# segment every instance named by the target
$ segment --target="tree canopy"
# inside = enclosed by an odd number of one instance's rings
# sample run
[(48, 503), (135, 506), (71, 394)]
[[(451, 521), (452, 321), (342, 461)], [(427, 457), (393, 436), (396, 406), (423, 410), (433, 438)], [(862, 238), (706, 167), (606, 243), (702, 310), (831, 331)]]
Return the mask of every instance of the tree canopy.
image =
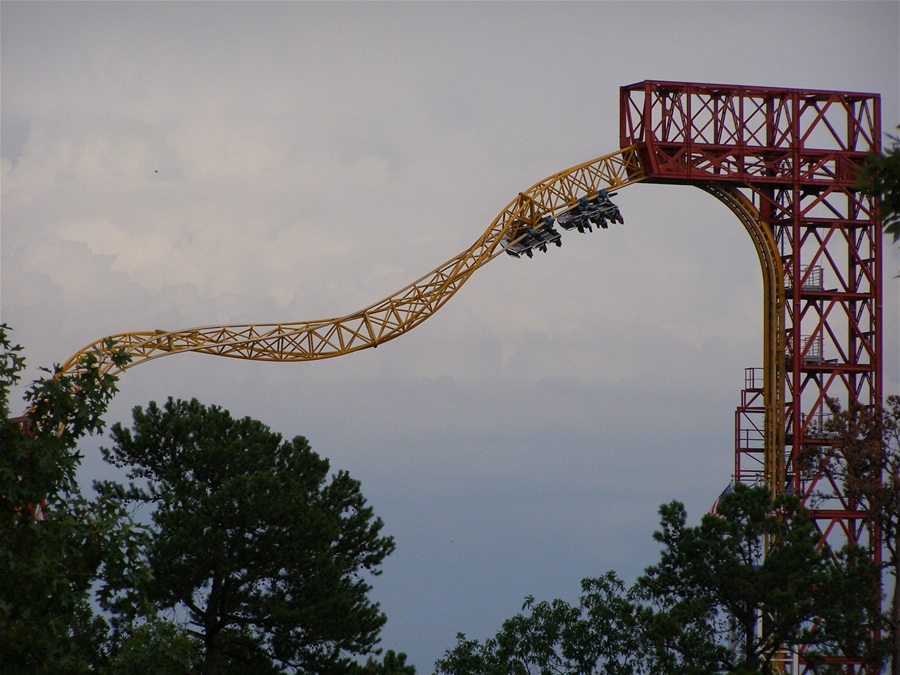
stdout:
[(900, 396), (893, 395), (887, 398), (885, 407), (864, 406), (853, 401), (845, 410), (837, 401), (830, 401), (832, 416), (826, 426), (832, 437), (830, 443), (808, 457), (829, 477), (841, 485), (842, 493), (851, 506), (865, 512), (873, 532), (877, 532), (885, 553), (884, 564), (893, 578), (891, 596), (885, 618), (893, 675), (900, 675)]
[(900, 137), (890, 136), (891, 146), (881, 154), (875, 153), (868, 156), (861, 168), (858, 178), (858, 184), (863, 194), (879, 199), (879, 217), (882, 221), (885, 233), (892, 235), (895, 242), (900, 240)]
[(436, 663), (438, 673), (461, 675), (480, 673), (576, 673), (580, 675), (774, 673), (776, 659), (784, 657), (793, 644), (808, 645), (804, 657), (809, 664), (837, 654), (876, 660), (881, 655), (868, 644), (871, 613), (877, 610), (876, 582), (878, 570), (858, 548), (830, 551), (797, 499), (787, 494), (774, 500), (766, 488), (736, 485), (732, 494), (724, 496), (718, 515), (705, 515), (698, 526), (688, 527), (684, 507), (676, 501), (660, 507), (661, 528), (654, 536), (663, 546), (659, 562), (648, 568), (628, 590), (614, 573), (582, 581), (582, 597), (577, 607), (560, 600), (536, 603), (528, 597), (521, 614), (506, 621), (496, 636), (481, 643), (459, 634), (457, 646)]
[(795, 495), (785, 494), (773, 500), (766, 488), (738, 485), (723, 500), (715, 516), (705, 515), (698, 526), (687, 527), (685, 508), (676, 502), (661, 507), (661, 529), (653, 537), (664, 545), (659, 563), (648, 568), (635, 585), (635, 597), (641, 601), (640, 623), (653, 673), (774, 672), (774, 664), (792, 645), (806, 645), (804, 658), (808, 663), (839, 655), (867, 660), (872, 616), (877, 614), (877, 567), (869, 561), (864, 550), (851, 546), (835, 552), (821, 542), (821, 535)]
[[(0, 643), (0, 662), (8, 672), (51, 673), (86, 673), (93, 648), (75, 626), (89, 627), (91, 614), (87, 603), (91, 584), (104, 566), (110, 569), (120, 564), (131, 534), (124, 513), (114, 503), (89, 501), (82, 496), (74, 476), (81, 459), (75, 445), (83, 436), (103, 430), (103, 415), (116, 389), (114, 377), (99, 374), (96, 360), (88, 355), (75, 375), (56, 377), (55, 370), (32, 384), (26, 393), (28, 415), (11, 419), (9, 396), (25, 365), (21, 347), (11, 342), (7, 325), (0, 325), (0, 525)], [(116, 355), (119, 364), (127, 357)]]
[(306, 439), (298, 435), (289, 441), (252, 418), (236, 419), (220, 407), (170, 399), (161, 407), (154, 403), (134, 409), (132, 430), (116, 423), (112, 428), (113, 447), (102, 450), (107, 460), (126, 471), (129, 484), (106, 481), (96, 486), (101, 497), (122, 506), (144, 505), (152, 509), (152, 523), (130, 569), (111, 583), (118, 591), (107, 598), (107, 606), (133, 627), (163, 609), (185, 617), (186, 633), (200, 640), (206, 673), (224, 672), (229, 663), (245, 666), (261, 658), (304, 672), (341, 673), (356, 667), (353, 657), (374, 653), (385, 618), (378, 605), (367, 598), (370, 587), (367, 576), (379, 574), (382, 560), (394, 550), (393, 538), (381, 535), (383, 524), (361, 494), (359, 483), (342, 470), (329, 477), (329, 462), (312, 451)]

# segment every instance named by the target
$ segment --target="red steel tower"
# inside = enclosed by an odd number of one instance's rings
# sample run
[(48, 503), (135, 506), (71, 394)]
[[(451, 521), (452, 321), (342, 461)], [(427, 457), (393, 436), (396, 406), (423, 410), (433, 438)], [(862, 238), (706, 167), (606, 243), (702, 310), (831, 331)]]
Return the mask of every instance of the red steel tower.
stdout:
[[(753, 206), (765, 237), (775, 244), (776, 259), (767, 261), (775, 273), (765, 271), (765, 367), (749, 369), (736, 419), (735, 480), (746, 483), (764, 482), (777, 492), (793, 490), (813, 513), (825, 541), (838, 545), (847, 541), (870, 546), (872, 556), (880, 560), (879, 540), (868, 527), (864, 512), (818, 467), (803, 459), (811, 447), (827, 444), (828, 398), (870, 406), (882, 405), (882, 300), (881, 231), (873, 203), (854, 188), (856, 168), (869, 153), (881, 151), (880, 98), (878, 94), (652, 81), (621, 87), (620, 146), (637, 145), (648, 182), (697, 185), (717, 196), (741, 194)], [(800, 645), (791, 672), (804, 672)], [(848, 659), (845, 672), (868, 672)]]

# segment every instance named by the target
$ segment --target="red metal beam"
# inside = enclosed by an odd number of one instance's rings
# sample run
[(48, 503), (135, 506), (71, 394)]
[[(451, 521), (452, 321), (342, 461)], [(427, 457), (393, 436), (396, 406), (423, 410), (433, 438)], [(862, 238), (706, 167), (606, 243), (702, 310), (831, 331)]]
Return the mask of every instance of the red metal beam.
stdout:
[[(850, 542), (870, 545), (874, 557), (881, 559), (877, 533), (868, 525), (866, 512), (849, 503), (837, 482), (828, 480), (821, 468), (811, 471), (800, 462), (808, 448), (827, 444), (823, 422), (830, 413), (827, 398), (877, 407), (882, 401), (882, 236), (873, 201), (854, 190), (857, 168), (868, 154), (881, 151), (880, 95), (871, 93), (645, 80), (620, 88), (620, 144), (625, 147), (636, 144), (649, 182), (689, 184), (725, 182), (737, 187), (756, 207), (779, 244), (784, 280), (784, 447), (766, 450), (783, 453), (785, 472), (782, 488), (796, 492), (812, 510), (825, 539), (839, 535)], [(737, 429), (735, 469), (745, 481), (760, 464), (758, 445), (748, 442)], [(758, 395), (747, 403), (747, 389), (735, 420), (758, 426)], [(855, 669), (850, 660), (849, 672), (878, 672)]]

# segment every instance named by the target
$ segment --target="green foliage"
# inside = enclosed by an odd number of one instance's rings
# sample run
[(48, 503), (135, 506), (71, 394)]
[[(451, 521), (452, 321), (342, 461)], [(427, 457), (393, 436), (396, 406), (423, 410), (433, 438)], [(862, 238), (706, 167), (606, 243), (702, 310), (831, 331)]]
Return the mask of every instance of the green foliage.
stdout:
[(182, 627), (170, 622), (155, 619), (136, 626), (128, 635), (122, 636), (113, 649), (114, 655), (107, 668), (112, 673), (140, 673), (146, 675), (165, 675), (181, 673), (187, 674), (199, 672), (201, 664), (200, 646), (197, 640), (189, 635)]
[[(129, 536), (121, 508), (108, 502), (92, 503), (82, 497), (74, 477), (81, 457), (74, 446), (82, 436), (103, 430), (102, 416), (116, 390), (114, 377), (100, 374), (96, 357), (86, 356), (77, 374), (43, 378), (32, 384), (25, 396), (30, 405), (27, 417), (10, 420), (9, 396), (25, 365), (21, 347), (10, 342), (7, 325), (0, 325), (0, 493), (0, 636), (0, 663), (13, 672), (46, 673), (82, 673), (102, 650), (90, 641), (96, 627), (86, 606), (90, 585), (107, 561), (114, 565)], [(126, 358), (117, 354), (119, 364)]]
[(662, 529), (653, 536), (664, 546), (659, 563), (647, 569), (636, 585), (636, 594), (643, 602), (640, 612), (647, 652), (657, 673), (773, 672), (773, 660), (783, 645), (807, 644), (807, 662), (837, 655), (865, 658), (869, 621), (877, 606), (876, 584), (878, 571), (859, 548), (848, 548), (836, 554), (821, 544), (821, 535), (795, 496), (783, 495), (773, 501), (767, 490), (739, 485), (724, 499), (717, 516), (705, 515), (697, 527), (687, 527), (685, 509), (676, 502), (660, 508)]
[(879, 214), (886, 234), (891, 234), (895, 242), (900, 240), (900, 138), (888, 135), (892, 142), (891, 147), (881, 154), (870, 154), (861, 168), (857, 181), (859, 189), (866, 195), (880, 199)]
[(837, 654), (866, 658), (870, 612), (875, 611), (877, 570), (860, 549), (846, 549), (835, 556), (827, 547), (819, 548), (820, 536), (810, 518), (791, 495), (773, 500), (768, 490), (739, 485), (721, 501), (720, 516), (705, 515), (698, 526), (687, 527), (684, 507), (675, 501), (660, 508), (661, 528), (654, 536), (663, 546), (660, 558), (628, 591), (613, 573), (583, 582), (581, 601), (576, 608), (560, 600), (536, 603), (528, 597), (522, 613), (506, 621), (498, 634), (482, 643), (459, 634), (457, 646), (436, 663), (437, 672), (456, 675), (534, 673), (576, 673), (582, 675), (709, 675), (713, 673), (773, 673), (775, 656), (783, 645), (810, 644), (805, 657), (810, 663)]
[(500, 632), (482, 644), (461, 634), (457, 636), (457, 646), (436, 663), (436, 672), (458, 675), (512, 675), (534, 673), (555, 673), (619, 675), (630, 675), (636, 671), (638, 643), (634, 640), (635, 622), (634, 608), (626, 597), (624, 584), (611, 572), (602, 577), (583, 580), (581, 601), (576, 607), (561, 600), (536, 602), (529, 596), (523, 606), (523, 613), (505, 621)]
[(843, 493), (851, 504), (867, 511), (870, 518), (880, 531), (882, 539), (892, 559), (898, 558), (898, 534), (900, 530), (900, 396), (888, 396), (885, 408), (872, 409), (853, 402), (846, 411), (834, 400), (828, 401), (833, 415), (826, 428), (833, 434), (834, 443), (818, 456), (809, 456), (811, 460), (821, 464), (826, 474), (840, 482)]
[(416, 675), (416, 670), (414, 666), (406, 663), (407, 654), (401, 653), (397, 653), (392, 650), (388, 650), (380, 662), (370, 656), (365, 665), (358, 670), (358, 675)]
[(866, 512), (869, 527), (880, 536), (885, 554), (884, 566), (893, 577), (892, 593), (884, 619), (887, 647), (891, 655), (892, 675), (900, 675), (900, 550), (900, 439), (900, 395), (887, 397), (886, 405), (882, 408), (862, 406), (854, 402), (845, 410), (835, 401), (829, 401), (833, 416), (826, 427), (833, 436), (833, 443), (822, 451), (810, 453), (806, 459), (821, 467), (826, 476), (841, 486), (842, 493), (852, 507)]
[(187, 633), (201, 641), (206, 672), (226, 672), (229, 659), (246, 666), (253, 661), (275, 662), (307, 672), (344, 672), (353, 667), (352, 656), (372, 653), (385, 619), (377, 604), (369, 602), (366, 574), (377, 575), (382, 561), (394, 548), (393, 538), (381, 536), (382, 524), (367, 504), (358, 482), (342, 471), (328, 477), (330, 463), (311, 450), (306, 439), (298, 436), (287, 442), (263, 424), (250, 418), (236, 419), (219, 407), (169, 399), (162, 409), (153, 403), (133, 411), (133, 431), (116, 424), (112, 427), (113, 448), (103, 450), (108, 461), (127, 470), (128, 486), (108, 481), (95, 486), (103, 498), (122, 506), (143, 505), (152, 508), (152, 524), (129, 567), (118, 571), (103, 602), (120, 617), (120, 630), (168, 608), (187, 615)]

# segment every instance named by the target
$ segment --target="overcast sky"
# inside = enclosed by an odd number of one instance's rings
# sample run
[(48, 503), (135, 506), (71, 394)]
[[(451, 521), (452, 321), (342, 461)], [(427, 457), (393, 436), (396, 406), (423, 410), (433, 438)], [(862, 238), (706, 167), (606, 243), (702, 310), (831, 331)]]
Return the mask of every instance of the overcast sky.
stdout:
[[(2, 11), (2, 313), (29, 360), (28, 381), (99, 337), (118, 332), (233, 323), (301, 321), (341, 316), (384, 298), (468, 247), (516, 194), (557, 171), (618, 149), (618, 87), (653, 79), (880, 92), (885, 132), (899, 124), (900, 4), (895, 2), (561, 3), (4, 3)], [(372, 591), (389, 617), (382, 646), (406, 652), (424, 674), (459, 633), (484, 639), (521, 608), (523, 597), (577, 599), (580, 579), (614, 569), (629, 582), (654, 560), (658, 504), (678, 498), (696, 521), (731, 479), (734, 423), (745, 367), (762, 365), (762, 279), (752, 243), (734, 216), (716, 200), (691, 187), (635, 185), (616, 197), (627, 223), (591, 235), (565, 234), (563, 247), (530, 260), (501, 257), (476, 273), (447, 306), (410, 334), (380, 348), (321, 362), (285, 366), (179, 354), (125, 372), (108, 419), (129, 422), (131, 407), (167, 397), (194, 398), (260, 419), (286, 436), (305, 435), (315, 450), (355, 477), (398, 545)], [(885, 393), (898, 392), (897, 248), (885, 255)], [(101, 439), (86, 442), (85, 481), (107, 473), (98, 456)]]

